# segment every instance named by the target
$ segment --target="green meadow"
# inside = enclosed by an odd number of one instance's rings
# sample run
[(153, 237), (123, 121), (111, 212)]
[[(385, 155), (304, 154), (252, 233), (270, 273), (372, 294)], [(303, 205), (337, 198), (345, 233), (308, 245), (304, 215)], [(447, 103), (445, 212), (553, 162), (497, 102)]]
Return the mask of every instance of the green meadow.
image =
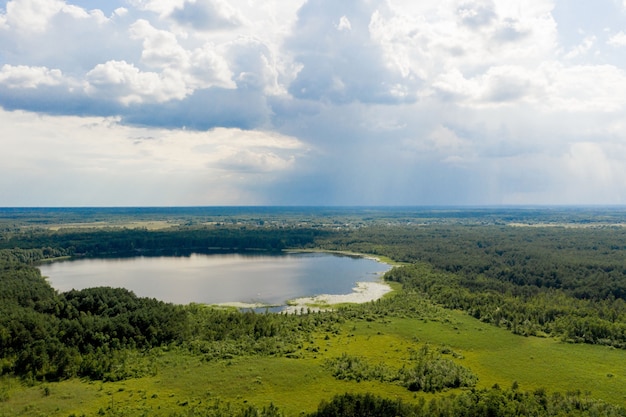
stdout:
[(335, 379), (324, 365), (326, 360), (345, 354), (357, 356), (374, 365), (382, 363), (395, 369), (409, 364), (409, 352), (427, 344), (443, 352), (450, 352), (453, 360), (473, 371), (479, 378), (477, 387), (491, 387), (496, 384), (504, 388), (511, 387), (516, 381), (522, 391), (544, 388), (549, 392), (588, 391), (588, 396), (626, 407), (626, 352), (604, 346), (564, 343), (550, 338), (524, 337), (479, 321), (461, 312), (441, 310), (441, 317), (433, 319), (407, 318), (393, 318), (374, 321), (348, 320), (333, 332), (317, 332), (303, 345), (294, 357), (240, 357), (228, 360), (207, 361), (178, 349), (158, 349), (153, 352), (157, 369), (154, 376), (107, 382), (74, 379), (58, 382), (38, 382), (31, 386), (16, 378), (3, 377), (2, 382), (4, 400), (0, 402), (0, 416), (139, 415), (189, 415), (218, 403), (230, 404), (234, 407), (250, 405), (260, 408), (273, 404), (289, 417), (314, 411), (320, 402), (341, 393), (372, 393), (389, 398), (399, 398), (409, 402), (450, 394), (459, 390), (448, 390), (438, 394), (414, 393), (396, 384), (373, 381), (348, 381)]

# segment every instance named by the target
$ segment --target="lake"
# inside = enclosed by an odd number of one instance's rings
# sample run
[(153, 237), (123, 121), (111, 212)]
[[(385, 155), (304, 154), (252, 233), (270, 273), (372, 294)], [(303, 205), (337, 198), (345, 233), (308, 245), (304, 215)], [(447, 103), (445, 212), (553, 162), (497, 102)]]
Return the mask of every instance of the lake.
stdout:
[(163, 256), (159, 257), (102, 258), (62, 261), (41, 265), (40, 269), (53, 288), (61, 292), (100, 286), (123, 287), (142, 297), (148, 297), (178, 304), (199, 303), (213, 304), (235, 302), (255, 304), (284, 305), (286, 301), (299, 297), (323, 294), (350, 294), (356, 283), (377, 281), (390, 266), (368, 258), (343, 256), (324, 253), (288, 253), (277, 255), (220, 254), (196, 254), (180, 257)]

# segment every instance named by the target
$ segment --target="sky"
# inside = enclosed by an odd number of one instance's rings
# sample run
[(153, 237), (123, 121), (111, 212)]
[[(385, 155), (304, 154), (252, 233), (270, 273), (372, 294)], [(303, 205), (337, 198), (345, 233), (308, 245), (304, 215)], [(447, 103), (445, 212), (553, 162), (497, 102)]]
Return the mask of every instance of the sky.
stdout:
[(374, 205), (626, 205), (626, 0), (132, 0), (0, 0), (0, 206)]

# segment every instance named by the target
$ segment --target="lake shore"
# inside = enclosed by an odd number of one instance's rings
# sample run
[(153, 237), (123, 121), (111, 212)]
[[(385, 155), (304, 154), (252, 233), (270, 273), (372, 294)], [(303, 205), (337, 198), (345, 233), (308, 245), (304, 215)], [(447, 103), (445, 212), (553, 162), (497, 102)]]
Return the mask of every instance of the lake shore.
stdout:
[(346, 294), (324, 294), (308, 297), (301, 297), (288, 301), (285, 305), (279, 306), (275, 306), (258, 303), (228, 302), (224, 303), (213, 304), (213, 306), (241, 309), (258, 309), (279, 307), (283, 307), (279, 312), (290, 313), (299, 313), (302, 311), (322, 311), (331, 310), (336, 306), (342, 304), (358, 304), (378, 300), (393, 290), (389, 284), (380, 281), (378, 282), (357, 282), (352, 293)]
[(324, 253), (338, 255), (368, 259), (376, 261), (390, 266), (391, 267), (404, 265), (405, 263), (395, 261), (388, 257), (384, 256), (375, 255), (364, 253), (354, 252), (342, 250), (335, 250), (321, 249), (309, 248), (307, 249), (286, 249), (282, 251), (285, 253)]
[(352, 293), (346, 294), (325, 294), (309, 297), (302, 297), (290, 300), (283, 311), (289, 313), (299, 313), (302, 309), (307, 310), (316, 311), (332, 309), (334, 305), (353, 303), (359, 304), (377, 300), (381, 298), (386, 294), (392, 291), (391, 286), (383, 282), (357, 282)]
[[(287, 301), (286, 305), (267, 305), (260, 303), (229, 302), (217, 304), (215, 306), (242, 309), (257, 309), (283, 307), (279, 312), (290, 313), (299, 313), (303, 311), (324, 311), (331, 310), (338, 305), (345, 304), (359, 304), (374, 301), (393, 291), (392, 287), (381, 279), (378, 281), (372, 281), (356, 282), (356, 286), (352, 288), (353, 292), (346, 294), (322, 294), (314, 296), (304, 297), (300, 297)], [(373, 255), (346, 251), (338, 251), (319, 249), (289, 249), (284, 251), (286, 253), (324, 253), (363, 258), (373, 260), (387, 265), (391, 268), (399, 264), (387, 258)]]

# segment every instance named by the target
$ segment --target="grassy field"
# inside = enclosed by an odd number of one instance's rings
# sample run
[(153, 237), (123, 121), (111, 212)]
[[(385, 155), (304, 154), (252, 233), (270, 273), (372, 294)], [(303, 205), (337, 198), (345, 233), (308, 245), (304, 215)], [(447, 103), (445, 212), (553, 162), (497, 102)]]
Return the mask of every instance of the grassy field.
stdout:
[(113, 227), (118, 228), (135, 229), (158, 230), (165, 229), (179, 225), (178, 223), (167, 221), (149, 221), (125, 221), (115, 222), (105, 221), (95, 222), (51, 224), (46, 226), (46, 228), (52, 231), (57, 231), (61, 229), (96, 229), (111, 228)]
[(446, 311), (440, 319), (432, 320), (394, 318), (377, 322), (354, 321), (343, 323), (339, 332), (313, 334), (310, 340), (302, 345), (298, 358), (246, 357), (228, 361), (204, 362), (198, 357), (174, 350), (160, 352), (156, 360), (158, 371), (155, 376), (110, 383), (71, 380), (55, 383), (39, 383), (29, 387), (15, 379), (0, 379), (0, 416), (44, 416), (96, 415), (113, 410), (120, 415), (167, 415), (186, 413), (190, 415), (218, 401), (236, 406), (248, 404), (263, 407), (273, 403), (290, 417), (315, 410), (320, 401), (344, 392), (361, 393), (370, 392), (411, 402), (423, 397), (428, 400), (433, 395), (446, 395), (452, 391), (436, 394), (412, 393), (399, 385), (369, 381), (352, 382), (336, 380), (324, 366), (324, 360), (337, 357), (344, 353), (361, 357), (374, 365), (383, 362), (388, 366), (398, 368), (408, 364), (409, 352), (427, 343), (454, 353), (455, 361), (472, 370), (479, 378), (478, 387), (510, 387), (516, 380), (522, 390), (545, 388), (548, 392), (589, 391), (590, 396), (626, 407), (626, 352), (601, 346), (565, 344), (552, 339), (516, 336), (505, 330), (482, 323), (460, 312)]

